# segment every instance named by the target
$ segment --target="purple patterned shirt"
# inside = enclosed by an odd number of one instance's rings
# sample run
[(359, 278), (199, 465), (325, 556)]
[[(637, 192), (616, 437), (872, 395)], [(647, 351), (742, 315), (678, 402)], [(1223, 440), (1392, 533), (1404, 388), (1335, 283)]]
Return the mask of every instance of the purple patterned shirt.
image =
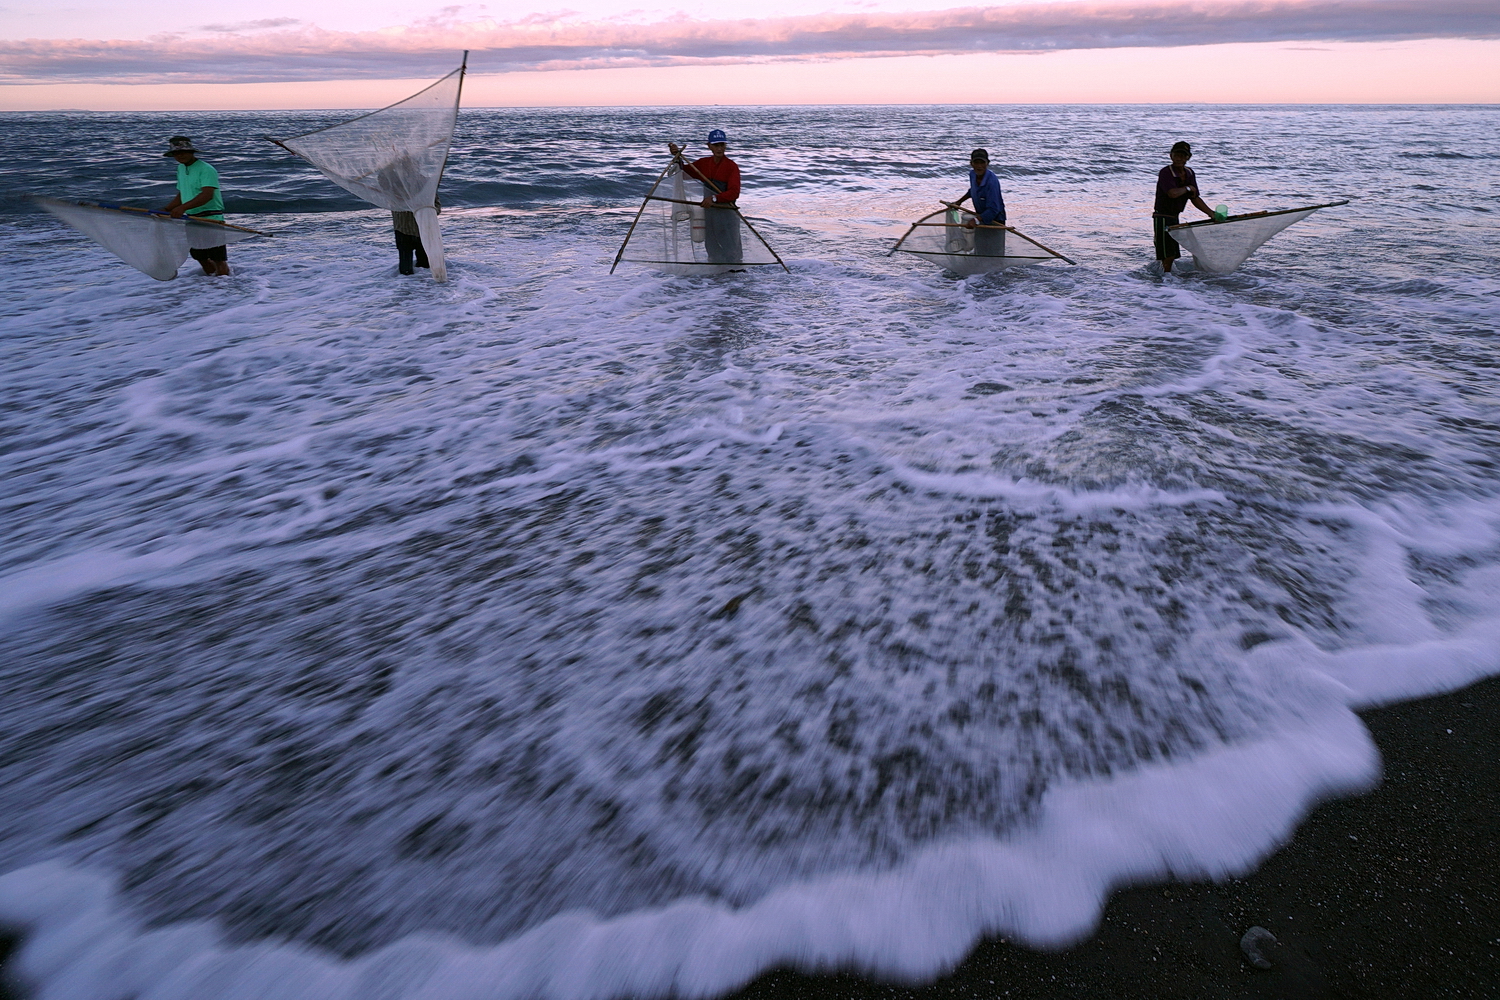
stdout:
[[(1199, 196), (1195, 174), (1191, 168), (1184, 166), (1182, 175), (1176, 175), (1173, 166), (1169, 165), (1159, 171), (1153, 215), (1175, 217), (1180, 215), (1190, 198)], [(1186, 186), (1188, 191), (1175, 198), (1168, 195), (1169, 190)]]

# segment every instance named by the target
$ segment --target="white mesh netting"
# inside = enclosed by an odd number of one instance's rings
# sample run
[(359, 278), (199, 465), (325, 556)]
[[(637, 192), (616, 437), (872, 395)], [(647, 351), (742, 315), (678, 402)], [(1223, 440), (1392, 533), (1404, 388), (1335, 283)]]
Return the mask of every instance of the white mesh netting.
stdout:
[(964, 224), (969, 221), (977, 222), (977, 218), (971, 211), (949, 207), (924, 217), (913, 224), (892, 250), (924, 258), (960, 275), (988, 273), (1006, 267), (1060, 259), (1060, 255), (1041, 246), (1013, 229), (978, 225), (972, 229)]
[(436, 211), (436, 196), (452, 140), (465, 69), (461, 66), (429, 87), (394, 105), (338, 124), (290, 138), (271, 140), (304, 158), (336, 184), (376, 206), (395, 211), (413, 211), (434, 280), (446, 281), (446, 269)]
[(616, 258), (615, 267), (625, 261), (676, 274), (706, 274), (763, 267), (784, 267), (772, 249), (735, 207), (703, 207), (704, 185), (674, 164), (669, 166), (652, 186)]
[(1169, 229), (1168, 233), (1193, 255), (1196, 268), (1204, 272), (1220, 274), (1232, 273), (1263, 244), (1278, 233), (1320, 209), (1348, 203), (1338, 202), (1275, 212), (1262, 212), (1230, 217), (1222, 222), (1207, 220), (1186, 224)]
[(36, 197), (32, 200), (40, 207), (109, 251), (123, 261), (157, 280), (170, 280), (176, 277), (179, 266), (188, 259), (190, 249), (207, 249), (267, 234), (208, 221), (177, 219), (140, 209)]

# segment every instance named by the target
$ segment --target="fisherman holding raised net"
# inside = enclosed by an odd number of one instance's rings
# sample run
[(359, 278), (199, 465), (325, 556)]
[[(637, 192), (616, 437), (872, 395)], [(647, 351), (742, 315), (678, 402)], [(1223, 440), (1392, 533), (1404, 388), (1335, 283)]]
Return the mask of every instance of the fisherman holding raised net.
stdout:
[(1186, 165), (1192, 154), (1190, 143), (1178, 140), (1170, 149), (1171, 164), (1159, 170), (1153, 214), (1153, 226), (1156, 255), (1161, 264), (1164, 273), (1170, 273), (1173, 262), (1181, 256), (1181, 247), (1168, 231), (1170, 227), (1178, 225), (1181, 211), (1189, 201), (1207, 216), (1214, 217), (1216, 213), (1201, 199), (1194, 171)]
[(744, 261), (736, 202), (740, 189), (740, 172), (737, 164), (726, 156), (727, 138), (725, 131), (714, 129), (708, 133), (707, 142), (711, 155), (689, 163), (683, 159), (683, 150), (674, 143), (668, 143), (673, 158), (685, 172), (703, 183), (705, 194), (701, 204), (704, 210), (705, 248), (710, 263), (736, 264)]
[(1007, 215), (998, 178), (989, 168), (989, 156), (986, 148), (976, 148), (970, 153), (969, 192), (954, 203), (959, 206), (966, 200), (972, 201), (975, 214), (964, 222), (965, 228), (975, 229), (974, 254), (981, 256), (1005, 256), (1005, 229), (979, 227), (1002, 227), (1006, 225)]
[[(398, 272), (402, 275), (413, 275), (414, 266), (430, 270), (430, 263), (423, 245), (414, 212), (391, 210), (395, 242), (398, 252)], [(441, 203), (435, 194), (433, 201), (435, 213), (441, 215)]]
[[(175, 219), (187, 217), (223, 222), (223, 206), (218, 172), (212, 165), (198, 158), (191, 137), (175, 136), (169, 139), (169, 148), (162, 156), (175, 159), (178, 163), (176, 177), (177, 194), (163, 210)], [(228, 276), (230, 271), (227, 261), (227, 246), (222, 244), (214, 247), (190, 249), (191, 257), (201, 263), (205, 276)]]

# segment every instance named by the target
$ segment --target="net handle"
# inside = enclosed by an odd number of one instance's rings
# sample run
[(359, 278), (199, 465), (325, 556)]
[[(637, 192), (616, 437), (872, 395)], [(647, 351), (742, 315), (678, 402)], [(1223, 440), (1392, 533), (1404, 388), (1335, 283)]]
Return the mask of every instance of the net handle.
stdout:
[(1058, 258), (1063, 260), (1070, 265), (1077, 266), (1076, 262), (1057, 251), (1028, 236), (1014, 227), (1006, 226), (1008, 230), (1016, 235)]
[(754, 227), (746, 217), (741, 213), (736, 206), (732, 209), (769, 252), (786, 273), (790, 273), (789, 269), (776, 252), (758, 231)]
[(1215, 225), (1252, 218), (1263, 218), (1298, 212), (1319, 210), (1324, 208), (1341, 206), (1349, 204), (1349, 199), (1329, 203), (1275, 211), (1264, 211), (1227, 217), (1223, 220), (1207, 219), (1168, 227), (1168, 231), (1210, 225)]
[[(1055, 250), (1028, 236), (1012, 226), (1005, 225), (1001, 227), (1044, 250), (1071, 265), (1076, 266), (1076, 262)], [(947, 207), (961, 211), (965, 211), (960, 204), (970, 196), (966, 194), (956, 202), (944, 203)]]
[[(717, 192), (717, 185), (705, 178), (693, 167), (682, 160), (680, 149), (675, 143), (669, 143), (669, 147), (673, 152), (673, 158), (658, 176), (646, 195), (616, 256), (609, 273), (613, 273), (620, 262), (630, 238), (647, 204), (654, 200), (700, 207), (702, 202), (690, 202), (656, 196), (655, 191), (670, 169), (675, 165), (691, 170), (698, 180), (707, 185)], [(751, 232), (763, 245), (785, 272), (790, 273), (789, 269), (776, 251), (755, 228), (748, 218), (743, 215), (735, 205), (721, 206), (733, 211)]]
[(927, 220), (947, 210), (941, 209), (922, 217), (912, 224), (907, 231), (888, 252), (887, 256), (893, 255), (918, 227), (923, 225)]
[(723, 192), (719, 191), (718, 183), (707, 178), (694, 165), (687, 162), (683, 159), (683, 153), (685, 146), (680, 147), (673, 143), (669, 143), (669, 149), (672, 154), (674, 162), (684, 169), (691, 171), (695, 178), (712, 190), (716, 195)]
[[(470, 50), (463, 50), (461, 65), (458, 71), (459, 79), (455, 97), (454, 115), (455, 125), (459, 108), (461, 104), (462, 87), (466, 75), (467, 59)], [(440, 168), (437, 184), (434, 191), (441, 185), (452, 143), (452, 137), (451, 132), (448, 141), (449, 147), (445, 154), (444, 160)]]
[[(61, 201), (65, 204), (152, 216), (172, 221), (169, 213), (158, 209), (147, 209), (108, 203), (81, 201)], [(219, 220), (185, 216), (184, 221), (218, 226), (224, 228), (270, 237), (274, 234), (232, 224)], [(60, 201), (57, 199), (41, 199), (37, 196), (41, 200)]]
[[(465, 59), (464, 66), (452, 71), (420, 90), (391, 104), (334, 124), (289, 137), (289, 139), (298, 139), (317, 134), (327, 130), (352, 123), (393, 108), (440, 85), (456, 73), (462, 74), (466, 67), (466, 58), (468, 50), (465, 50)], [(295, 153), (281, 141), (269, 136), (261, 137)]]
[[(466, 74), (468, 50), (463, 50), (460, 67), (411, 95), (383, 108), (322, 128), (287, 138), (294, 140), (346, 125), (380, 113), (412, 99), (440, 85), (456, 73), (459, 77), (453, 112), (455, 123), (461, 102), (462, 86)], [(263, 135), (262, 138), (278, 146), (295, 156), (307, 160), (305, 156), (289, 146), (283, 141), (268, 135)], [(445, 150), (445, 156), (439, 172), (437, 183), (440, 187), (449, 152)], [(450, 130), (447, 142), (451, 152), (452, 134)]]
[[(647, 201), (657, 201), (699, 208), (703, 207), (701, 201), (695, 201), (664, 197), (652, 194), (648, 194), (645, 199)], [(735, 206), (728, 204), (715, 204), (709, 207), (716, 210), (724, 210), (735, 209)]]
[[(969, 211), (961, 208), (962, 201), (969, 197), (965, 195), (956, 202), (942, 202), (945, 208), (930, 213), (911, 224), (908, 230), (888, 252), (887, 256), (893, 255), (918, 227), (946, 227), (946, 223), (928, 223), (927, 220), (948, 210)], [(1054, 257), (1061, 259), (1070, 265), (1077, 266), (1075, 261), (1029, 236), (1012, 226), (1005, 225), (997, 226), (990, 224), (977, 223), (974, 228), (997, 229), (1013, 233), (1021, 238), (1045, 251)]]
[(609, 273), (613, 274), (621, 260), (626, 247), (647, 205), (652, 198), (657, 188), (673, 165), (674, 161), (669, 163), (663, 169), (649, 190), (635, 216), (610, 269)]
[[(683, 147), (679, 147), (675, 144), (668, 144), (673, 156), (673, 162), (690, 171), (702, 183), (716, 194), (722, 193), (717, 183), (704, 176), (694, 165), (686, 162), (683, 158), (682, 153)], [(771, 254), (786, 273), (790, 273), (789, 269), (782, 260), (777, 253), (745, 216), (741, 213), (736, 205), (730, 205), (745, 225)]]

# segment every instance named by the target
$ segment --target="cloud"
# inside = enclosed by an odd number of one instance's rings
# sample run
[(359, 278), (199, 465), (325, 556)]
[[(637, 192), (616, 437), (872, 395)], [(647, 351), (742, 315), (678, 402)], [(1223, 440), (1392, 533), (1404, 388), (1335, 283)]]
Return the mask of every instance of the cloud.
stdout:
[(837, 13), (791, 17), (707, 21), (676, 17), (650, 24), (528, 18), (509, 22), (435, 20), (373, 32), (331, 32), (307, 25), (288, 31), (296, 22), (286, 18), (210, 28), (220, 35), (210, 39), (167, 36), (142, 41), (34, 40), (0, 42), (0, 82), (19, 84), (75, 82), (116, 83), (237, 83), (425, 77), (451, 69), (459, 49), (471, 49), (470, 66), (476, 72), (821, 60), (859, 57), (1000, 52), (1033, 52), (1124, 47), (1167, 47), (1225, 43), (1309, 41), (1389, 41), (1429, 38), (1500, 38), (1494, 0), (1140, 0), (1109, 3), (1042, 3), (907, 13)]
[(218, 33), (236, 33), (285, 27), (302, 24), (301, 20), (294, 18), (281, 17), (226, 24), (212, 24), (200, 26), (197, 30)]

